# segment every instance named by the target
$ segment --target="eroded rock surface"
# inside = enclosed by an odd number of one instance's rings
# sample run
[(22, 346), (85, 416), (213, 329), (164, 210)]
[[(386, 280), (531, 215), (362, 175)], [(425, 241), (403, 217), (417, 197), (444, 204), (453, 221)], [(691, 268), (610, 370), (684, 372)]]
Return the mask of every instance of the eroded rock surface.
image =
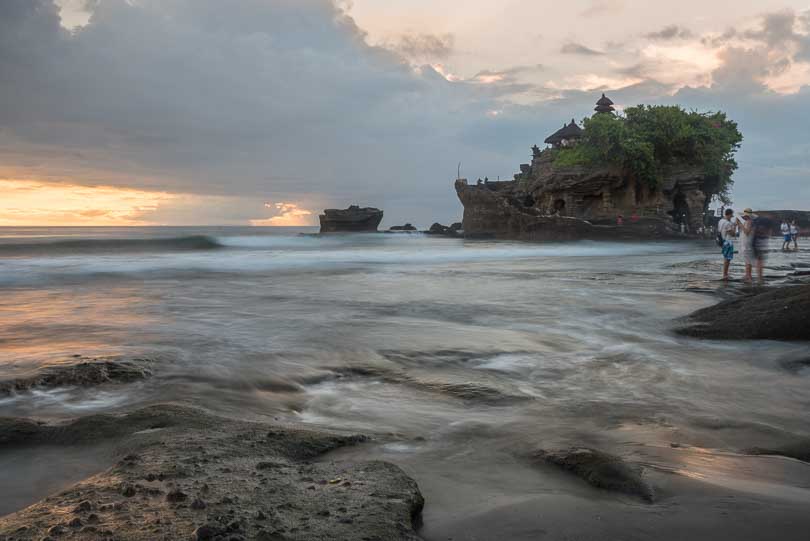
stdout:
[[(600, 167), (560, 166), (555, 163), (556, 152), (553, 148), (543, 151), (537, 150), (530, 164), (522, 164), (514, 180), (468, 184), (467, 179), (458, 179), (454, 186), (464, 209), (463, 227), (465, 236), (542, 240), (663, 238), (680, 236), (680, 225), (693, 234), (702, 228), (708, 187), (705, 171), (695, 167), (674, 165), (661, 172), (662, 180), (658, 188), (654, 189), (629, 177), (621, 169), (607, 165)], [(620, 215), (622, 224), (618, 225)]]
[(643, 477), (643, 467), (627, 462), (619, 457), (593, 449), (585, 448), (572, 448), (570, 449), (550, 451), (542, 450), (535, 452), (533, 458), (539, 461), (559, 467), (576, 475), (595, 487), (607, 490), (619, 492), (640, 498), (651, 503), (654, 499), (654, 492), (652, 486), (647, 483)]
[(761, 291), (736, 299), (725, 301), (713, 306), (696, 311), (686, 318), (685, 324), (676, 330), (679, 334), (701, 338), (722, 339), (810, 340), (810, 284), (805, 284)]
[(200, 540), (419, 540), (412, 526), (422, 510), (423, 500), (416, 483), (395, 466), (384, 462), (349, 464), (308, 462), (327, 451), (362, 441), (363, 437), (323, 433), (221, 419), (187, 407), (158, 405), (121, 416), (97, 415), (56, 427), (18, 420), (0, 422), (0, 445), (34, 445), (121, 438), (117, 447), (123, 450), (117, 465), (37, 504), (0, 519), (0, 539), (40, 540), (45, 538), (143, 540), (165, 539)]

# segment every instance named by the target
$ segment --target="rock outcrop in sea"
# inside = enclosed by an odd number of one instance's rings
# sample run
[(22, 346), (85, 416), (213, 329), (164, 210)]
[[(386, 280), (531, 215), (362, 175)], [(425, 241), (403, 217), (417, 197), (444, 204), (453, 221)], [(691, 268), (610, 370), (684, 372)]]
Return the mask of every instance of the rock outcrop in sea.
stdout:
[(398, 226), (393, 226), (389, 228), (389, 231), (399, 231), (412, 232), (417, 231), (417, 228), (410, 223), (405, 223), (404, 225)]
[[(680, 213), (689, 216), (689, 229), (696, 232), (702, 225), (705, 199), (701, 187), (705, 177), (699, 169), (686, 167), (666, 171), (661, 190), (652, 191), (644, 185), (636, 183), (617, 168), (608, 166), (594, 169), (580, 166), (562, 167), (554, 165), (552, 154), (541, 153), (524, 172), (514, 180), (471, 185), (464, 179), (455, 180), (455, 189), (464, 208), (463, 227), (466, 236), (539, 240), (565, 240), (583, 238), (601, 239), (612, 238), (662, 238), (678, 236), (680, 232), (671, 213)], [(623, 223), (617, 226), (620, 215)]]
[(352, 205), (346, 209), (326, 209), (323, 214), (319, 215), (321, 233), (346, 232), (376, 232), (379, 225), (383, 217), (383, 211), (377, 208), (369, 207), (362, 208), (356, 205)]
[[(463, 228), (465, 237), (485, 237), (511, 239), (546, 240), (633, 238), (659, 238), (698, 233), (708, 220), (707, 207), (712, 196), (722, 192), (720, 185), (730, 185), (728, 178), (736, 165), (731, 157), (737, 147), (730, 143), (726, 153), (708, 164), (724, 173), (708, 173), (709, 166), (679, 154), (662, 158), (655, 153), (658, 143), (669, 151), (668, 142), (628, 140), (627, 144), (641, 144), (650, 154), (646, 180), (628, 164), (636, 163), (625, 155), (635, 150), (622, 149), (620, 142), (610, 141), (622, 159), (611, 157), (612, 150), (604, 150), (602, 133), (591, 142), (588, 138), (589, 130), (603, 129), (607, 118), (616, 120), (613, 128), (630, 130), (634, 123), (613, 116), (612, 102), (604, 96), (599, 101), (594, 119), (585, 121), (586, 129), (580, 128), (574, 120), (546, 139), (551, 148), (532, 147), (531, 163), (520, 165), (520, 171), (509, 181), (478, 180), (474, 185), (464, 178), (455, 180), (456, 193), (464, 208)], [(679, 109), (683, 122), (709, 122), (709, 128), (720, 132), (728, 128), (721, 121), (697, 114), (698, 121)], [(657, 121), (656, 110), (639, 108), (640, 113)], [(739, 135), (734, 124), (729, 122), (728, 129)], [(678, 152), (686, 152), (679, 145)], [(655, 137), (665, 137), (655, 132)]]

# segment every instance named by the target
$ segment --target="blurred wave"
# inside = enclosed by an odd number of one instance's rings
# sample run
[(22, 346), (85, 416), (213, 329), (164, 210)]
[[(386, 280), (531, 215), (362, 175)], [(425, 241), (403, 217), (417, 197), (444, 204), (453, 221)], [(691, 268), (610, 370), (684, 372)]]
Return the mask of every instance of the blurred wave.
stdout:
[(96, 254), (100, 253), (113, 255), (137, 252), (175, 252), (182, 251), (215, 250), (223, 247), (216, 239), (202, 235), (195, 235), (183, 237), (169, 238), (117, 239), (87, 239), (65, 240), (38, 242), (22, 242), (0, 243), (0, 257), (7, 256), (17, 257), (36, 256), (88, 254)]

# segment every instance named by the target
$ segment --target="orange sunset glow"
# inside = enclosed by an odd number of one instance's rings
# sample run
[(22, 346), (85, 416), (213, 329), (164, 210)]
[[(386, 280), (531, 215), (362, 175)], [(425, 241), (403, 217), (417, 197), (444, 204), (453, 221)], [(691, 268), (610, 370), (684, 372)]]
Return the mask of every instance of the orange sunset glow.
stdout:
[(298, 204), (292, 203), (279, 202), (274, 204), (266, 203), (264, 207), (273, 209), (279, 214), (275, 216), (267, 219), (258, 219), (250, 220), (251, 225), (256, 226), (308, 226), (316, 224), (314, 212), (300, 207)]
[(3, 195), (0, 201), (0, 226), (83, 226), (87, 225), (100, 226), (122, 226), (151, 225), (146, 215), (178, 197), (173, 194), (107, 186), (85, 186), (70, 184), (56, 184), (27, 180), (0, 179), (0, 191)]

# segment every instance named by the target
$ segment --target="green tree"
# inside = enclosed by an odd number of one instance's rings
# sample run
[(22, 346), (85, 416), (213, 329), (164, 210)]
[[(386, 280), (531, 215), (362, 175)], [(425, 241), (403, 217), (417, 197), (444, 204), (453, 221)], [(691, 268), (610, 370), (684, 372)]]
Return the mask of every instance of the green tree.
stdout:
[(734, 157), (743, 139), (735, 122), (729, 120), (723, 112), (700, 113), (695, 111), (688, 112), (678, 106), (638, 106), (625, 109), (624, 115), (597, 114), (583, 121), (584, 134), (579, 146), (559, 150), (555, 160), (555, 166), (581, 165), (594, 167), (607, 165), (620, 167), (629, 175), (655, 189), (660, 187), (662, 173), (669, 165), (686, 164), (704, 168), (706, 175), (704, 191), (709, 196), (716, 194), (726, 200), (733, 182), (732, 176), (737, 167)]

